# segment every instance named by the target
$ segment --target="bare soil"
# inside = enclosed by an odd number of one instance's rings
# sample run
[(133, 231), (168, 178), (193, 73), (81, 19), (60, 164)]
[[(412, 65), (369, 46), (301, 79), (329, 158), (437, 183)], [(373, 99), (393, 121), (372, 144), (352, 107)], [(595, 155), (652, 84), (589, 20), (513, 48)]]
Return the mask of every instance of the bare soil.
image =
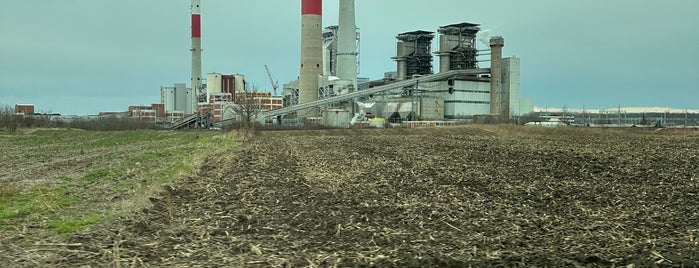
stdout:
[[(210, 156), (198, 173), (181, 183), (166, 189), (161, 196), (151, 199), (153, 206), (104, 225), (81, 232), (53, 251), (46, 265), (72, 267), (222, 267), (625, 267), (699, 267), (699, 135), (666, 135), (645, 131), (628, 132), (576, 130), (564, 131), (518, 128), (453, 127), (436, 129), (344, 130), (265, 132), (241, 147)], [(32, 266), (27, 262), (15, 265)]]

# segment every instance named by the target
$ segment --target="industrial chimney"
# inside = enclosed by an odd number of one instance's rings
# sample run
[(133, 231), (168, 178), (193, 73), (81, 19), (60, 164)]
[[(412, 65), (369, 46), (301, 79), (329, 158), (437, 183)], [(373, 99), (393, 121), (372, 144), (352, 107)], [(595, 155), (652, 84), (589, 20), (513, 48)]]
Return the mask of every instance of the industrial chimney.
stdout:
[[(491, 68), (490, 101), (490, 113), (493, 115), (500, 115), (504, 118), (509, 118), (509, 112), (504, 111), (503, 98), (504, 98), (502, 90), (502, 73), (501, 69), (502, 55), (502, 49), (504, 46), (504, 38), (497, 36), (490, 39), (491, 55)], [(509, 102), (509, 96), (508, 99), (508, 104)]]
[(338, 35), (338, 62), (337, 75), (340, 79), (352, 81), (355, 91), (357, 88), (357, 31), (355, 16), (355, 0), (339, 0), (340, 7)]
[(191, 47), (192, 55), (192, 67), (191, 69), (192, 73), (191, 78), (192, 94), (192, 113), (196, 113), (197, 107), (199, 100), (198, 98), (203, 94), (202, 80), (201, 45), (201, 17), (200, 0), (191, 0), (191, 29), (192, 49)]
[[(311, 102), (318, 99), (318, 76), (323, 74), (323, 52), (322, 47), (323, 43), (322, 36), (322, 0), (301, 0), (302, 22), (301, 49), (301, 62), (299, 80), (299, 104)], [(316, 116), (317, 114), (313, 108), (308, 110), (300, 112), (300, 116)]]

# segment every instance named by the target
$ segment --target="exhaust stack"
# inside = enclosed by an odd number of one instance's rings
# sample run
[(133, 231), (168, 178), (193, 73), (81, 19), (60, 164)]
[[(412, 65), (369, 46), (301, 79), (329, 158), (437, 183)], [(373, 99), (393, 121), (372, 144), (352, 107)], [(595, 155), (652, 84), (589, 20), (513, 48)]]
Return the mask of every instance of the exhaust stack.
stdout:
[[(318, 77), (323, 74), (322, 21), (322, 0), (301, 0), (302, 22), (301, 45), (301, 60), (299, 80), (299, 104), (311, 102), (318, 99)], [(299, 117), (310, 117), (317, 116), (316, 109), (310, 109), (308, 110), (299, 112)]]
[(352, 81), (355, 91), (357, 88), (357, 74), (358, 70), (357, 65), (357, 31), (355, 15), (355, 0), (339, 0), (340, 7), (338, 35), (338, 66), (337, 75), (340, 79), (345, 80)]
[(200, 96), (204, 94), (202, 84), (202, 71), (201, 54), (202, 50), (201, 45), (201, 12), (200, 5), (201, 0), (191, 0), (191, 34), (192, 46), (191, 50), (192, 54), (191, 82), (192, 90), (191, 96), (192, 100), (192, 113), (196, 112)]
[[(504, 46), (504, 37), (494, 37), (490, 39), (491, 55), (491, 65), (490, 104), (490, 113), (493, 115), (499, 115), (504, 119), (509, 119), (509, 112), (505, 110), (503, 91), (502, 82), (502, 49)], [(508, 106), (507, 110), (509, 110), (509, 100), (507, 106)]]

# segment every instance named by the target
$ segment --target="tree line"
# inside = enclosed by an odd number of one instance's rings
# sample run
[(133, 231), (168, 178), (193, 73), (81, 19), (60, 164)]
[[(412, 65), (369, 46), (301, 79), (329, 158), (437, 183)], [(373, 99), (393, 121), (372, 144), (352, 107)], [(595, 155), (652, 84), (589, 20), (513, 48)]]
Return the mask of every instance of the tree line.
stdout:
[(41, 128), (71, 128), (95, 131), (121, 131), (147, 129), (155, 129), (160, 128), (150, 120), (143, 120), (131, 118), (125, 118), (109, 117), (94, 119), (83, 119), (79, 118), (68, 122), (62, 120), (58, 120), (49, 115), (24, 115), (15, 113), (13, 107), (6, 105), (0, 105), (0, 130), (15, 132), (20, 129)]

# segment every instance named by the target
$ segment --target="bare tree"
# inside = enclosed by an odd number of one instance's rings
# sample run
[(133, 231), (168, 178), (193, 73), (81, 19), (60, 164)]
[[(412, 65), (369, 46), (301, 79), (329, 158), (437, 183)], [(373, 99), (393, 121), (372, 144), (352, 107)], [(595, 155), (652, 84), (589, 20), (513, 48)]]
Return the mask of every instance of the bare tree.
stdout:
[(238, 92), (234, 101), (233, 111), (234, 111), (239, 122), (237, 129), (239, 134), (242, 130), (246, 137), (255, 131), (256, 125), (262, 110), (262, 106), (261, 99), (258, 97), (257, 90), (253, 89), (252, 91), (248, 91)]
[(11, 106), (7, 105), (2, 105), (0, 108), (0, 129), (6, 129), (13, 132), (18, 129), (21, 117), (15, 114), (14, 110)]

